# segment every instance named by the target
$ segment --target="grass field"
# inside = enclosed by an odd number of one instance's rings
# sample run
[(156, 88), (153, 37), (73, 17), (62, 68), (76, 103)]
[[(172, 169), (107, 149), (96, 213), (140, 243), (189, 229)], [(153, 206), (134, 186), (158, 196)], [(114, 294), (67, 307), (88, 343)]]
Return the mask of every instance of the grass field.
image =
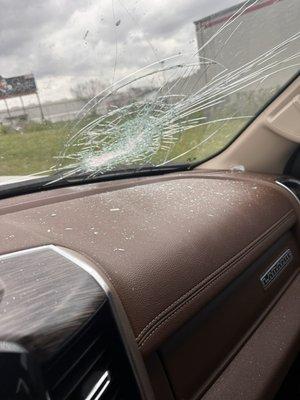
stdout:
[(59, 154), (67, 137), (67, 133), (62, 130), (56, 130), (51, 129), (39, 131), (27, 132), (23, 134), (18, 133), (0, 134), (0, 176), (7, 175), (25, 175), (42, 171), (47, 170), (56, 163), (56, 158)]
[[(0, 176), (15, 175), (26, 175), (48, 170), (55, 165), (57, 161), (57, 157), (63, 148), (63, 146), (69, 136), (69, 134), (64, 124), (54, 124), (40, 125), (36, 124), (27, 126), (23, 133), (11, 132), (0, 128)], [(243, 125), (243, 121), (238, 120), (231, 121), (222, 126), (215, 124), (208, 125), (206, 128), (197, 128), (191, 129), (183, 134), (172, 148), (167, 158), (179, 157), (174, 160), (175, 163), (189, 162), (206, 158), (225, 146), (237, 133)], [(159, 151), (153, 158), (153, 163), (159, 163), (163, 161), (165, 153)], [(218, 133), (201, 145), (197, 147), (198, 144), (219, 128)], [(188, 151), (194, 147), (193, 151)]]

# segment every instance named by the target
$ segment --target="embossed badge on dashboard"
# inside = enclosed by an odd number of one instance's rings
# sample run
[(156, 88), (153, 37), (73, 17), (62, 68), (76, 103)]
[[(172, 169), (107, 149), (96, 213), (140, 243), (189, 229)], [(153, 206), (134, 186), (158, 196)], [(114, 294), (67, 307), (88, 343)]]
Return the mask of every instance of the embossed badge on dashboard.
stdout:
[(288, 248), (280, 257), (280, 258), (275, 261), (272, 265), (260, 278), (260, 280), (264, 288), (267, 288), (278, 276), (287, 266), (289, 264), (290, 264), (293, 259), (293, 255), (292, 251)]

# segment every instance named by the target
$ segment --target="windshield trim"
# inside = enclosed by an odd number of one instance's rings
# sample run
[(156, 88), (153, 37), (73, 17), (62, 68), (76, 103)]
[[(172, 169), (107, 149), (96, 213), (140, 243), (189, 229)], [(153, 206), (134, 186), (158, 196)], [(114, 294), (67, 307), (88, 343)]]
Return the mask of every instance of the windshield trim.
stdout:
[(0, 186), (0, 199), (18, 196), (60, 188), (82, 185), (103, 182), (109, 181), (142, 177), (168, 174), (175, 172), (186, 171), (191, 169), (191, 165), (187, 163), (188, 164), (175, 164), (158, 167), (148, 167), (136, 169), (130, 169), (114, 171), (104, 174), (99, 174), (90, 178), (89, 174), (74, 175), (68, 178), (63, 177), (59, 174), (57, 174), (45, 177), (34, 178), (30, 180), (19, 181)]

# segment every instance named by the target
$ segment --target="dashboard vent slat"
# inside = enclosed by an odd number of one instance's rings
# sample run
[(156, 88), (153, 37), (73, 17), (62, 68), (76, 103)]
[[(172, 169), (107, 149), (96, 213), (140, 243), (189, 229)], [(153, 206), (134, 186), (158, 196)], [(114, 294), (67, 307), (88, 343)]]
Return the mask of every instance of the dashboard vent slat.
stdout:
[(54, 389), (60, 384), (61, 384), (63, 380), (67, 379), (68, 376), (74, 374), (74, 370), (77, 368), (80, 369), (80, 374), (82, 375), (83, 374), (82, 365), (86, 358), (88, 363), (90, 355), (93, 351), (100, 351), (100, 353), (98, 357), (91, 363), (93, 364), (103, 355), (104, 351), (104, 350), (101, 351), (98, 346), (96, 346), (98, 341), (101, 340), (99, 339), (101, 338), (97, 339), (87, 347), (84, 351), (78, 358), (74, 360), (74, 362), (70, 361), (70, 364), (60, 376), (57, 373), (56, 381), (54, 385), (53, 384), (53, 389)]
[(50, 360), (47, 363), (44, 367), (44, 373), (51, 399), (52, 400), (124, 400), (128, 399), (132, 400), (140, 398), (134, 376), (108, 304), (105, 304), (93, 318)]

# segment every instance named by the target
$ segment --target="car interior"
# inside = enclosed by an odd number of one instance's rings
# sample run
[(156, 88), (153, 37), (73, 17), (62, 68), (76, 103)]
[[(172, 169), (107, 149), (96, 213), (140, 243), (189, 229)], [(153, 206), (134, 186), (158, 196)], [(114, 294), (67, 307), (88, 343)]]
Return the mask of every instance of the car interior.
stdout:
[(0, 38), (0, 400), (300, 400), (300, 0), (26, 0), (0, 0), (1, 17)]
[(52, 399), (84, 399), (221, 400), (298, 399), (300, 395), (300, 278), (299, 274), (300, 262), (300, 77), (296, 76), (250, 123), (245, 130), (224, 151), (201, 164), (187, 170), (144, 175), (54, 188), (45, 186), (43, 190), (33, 190), (13, 196), (3, 194), (0, 201), (1, 267), (1, 292), (0, 315), (2, 384), (7, 388), (16, 388), (17, 398)]

